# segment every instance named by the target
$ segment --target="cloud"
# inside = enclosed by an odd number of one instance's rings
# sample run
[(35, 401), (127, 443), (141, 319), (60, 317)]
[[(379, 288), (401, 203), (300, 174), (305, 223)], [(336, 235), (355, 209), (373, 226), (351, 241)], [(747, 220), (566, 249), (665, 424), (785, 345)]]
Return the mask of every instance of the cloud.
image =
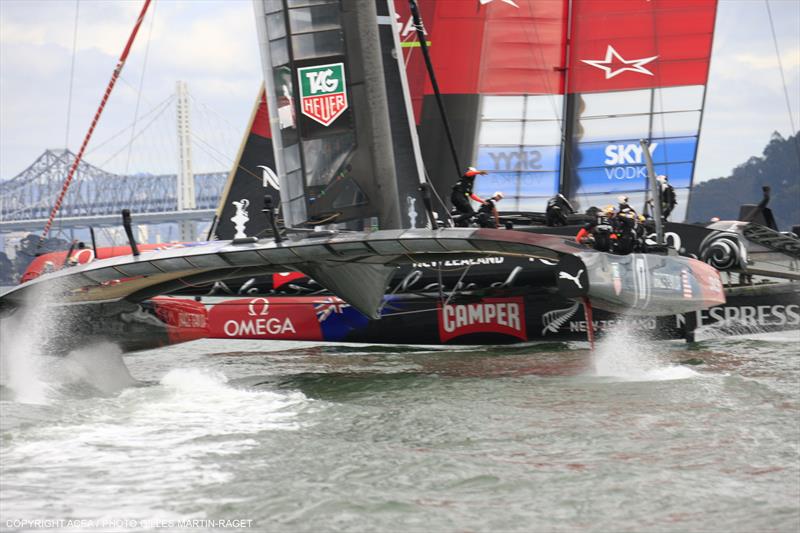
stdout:
[(778, 69), (781, 64), (785, 70), (796, 70), (800, 65), (800, 50), (794, 49), (789, 49), (782, 52), (780, 58), (780, 63), (776, 54), (762, 54), (746, 53), (736, 54), (734, 57), (736, 63), (743, 67), (756, 70), (773, 70)]
[[(175, 81), (185, 80), (197, 104), (193, 121), (198, 128), (213, 129), (202, 114), (205, 108), (212, 109), (220, 119), (213, 126), (214, 132), (201, 132), (202, 136), (215, 139), (214, 148), (232, 157), (237, 151), (262, 76), (251, 1), (153, 1), (128, 60), (94, 135), (91, 149), (133, 121), (137, 100), (141, 115), (175, 91)], [(31, 1), (0, 0), (0, 179), (12, 177), (29, 165), (45, 149), (65, 146), (76, 3), (71, 1)], [(80, 2), (71, 114), (69, 148), (77, 151), (143, 3), (136, 1)], [(176, 143), (174, 119), (165, 114), (134, 147), (145, 153), (135, 154), (141, 166), (173, 167), (176, 151), (168, 147)], [(91, 156), (98, 163), (120, 148), (116, 146), (95, 151)], [(203, 170), (226, 170), (223, 163), (208, 160)], [(216, 132), (222, 126), (227, 136), (222, 140)], [(140, 92), (140, 81), (144, 72), (144, 82)], [(197, 158), (202, 161), (203, 154), (198, 151)]]

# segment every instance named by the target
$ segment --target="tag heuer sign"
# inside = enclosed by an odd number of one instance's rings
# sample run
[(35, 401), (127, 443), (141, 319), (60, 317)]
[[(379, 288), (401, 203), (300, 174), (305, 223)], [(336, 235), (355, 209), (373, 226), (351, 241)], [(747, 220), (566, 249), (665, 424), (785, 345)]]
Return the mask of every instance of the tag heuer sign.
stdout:
[(345, 75), (343, 63), (310, 66), (297, 69), (300, 87), (300, 104), (302, 113), (324, 126), (328, 126), (346, 110), (348, 106), (345, 85)]

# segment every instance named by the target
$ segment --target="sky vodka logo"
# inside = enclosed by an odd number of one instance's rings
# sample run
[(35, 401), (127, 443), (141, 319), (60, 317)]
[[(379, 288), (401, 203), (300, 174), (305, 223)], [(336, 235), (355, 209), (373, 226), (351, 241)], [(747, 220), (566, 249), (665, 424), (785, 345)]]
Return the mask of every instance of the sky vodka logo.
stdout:
[(338, 63), (306, 67), (297, 69), (301, 92), (300, 99), (301, 110), (303, 114), (318, 122), (324, 126), (328, 126), (346, 110), (348, 106), (345, 84), (345, 75), (343, 63)]
[[(610, 144), (606, 146), (604, 164), (608, 167), (604, 169), (608, 180), (617, 180), (646, 179), (647, 173), (642, 146), (638, 143), (630, 143), (628, 144)], [(649, 145), (649, 152), (652, 157), (660, 143), (654, 142)]]

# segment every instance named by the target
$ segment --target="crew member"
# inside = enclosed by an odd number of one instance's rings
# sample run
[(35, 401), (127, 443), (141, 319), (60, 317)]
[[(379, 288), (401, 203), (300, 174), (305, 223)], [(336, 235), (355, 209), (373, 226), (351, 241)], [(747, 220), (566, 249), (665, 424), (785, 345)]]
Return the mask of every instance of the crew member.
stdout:
[(659, 185), (659, 194), (661, 206), (661, 211), (662, 219), (666, 220), (669, 215), (674, 209), (677, 204), (676, 194), (674, 188), (669, 184), (666, 176), (662, 175), (658, 175), (656, 179)]
[(636, 220), (635, 230), (636, 240), (634, 251), (643, 252), (647, 252), (647, 245), (646, 241), (647, 237), (647, 218), (643, 215), (639, 215)]
[(567, 225), (567, 216), (576, 212), (575, 210), (566, 197), (565, 197), (560, 193), (548, 200), (546, 210), (546, 224), (549, 226), (562, 226)]
[(613, 230), (613, 223), (615, 215), (614, 207), (610, 205), (598, 212), (596, 219), (585, 224), (578, 233), (575, 238), (576, 242), (583, 244), (592, 245), (596, 250), (606, 252), (610, 251), (612, 244), (612, 240), (616, 235)]
[(629, 203), (629, 198), (623, 195), (618, 197), (619, 202), (618, 211), (618, 215), (625, 215), (636, 216), (637, 214), (635, 210)]
[(502, 192), (498, 191), (484, 202), (479, 209), (477, 215), (477, 220), (480, 227), (485, 228), (499, 228), (499, 215), (496, 206), (497, 203), (504, 198), (504, 194)]
[(613, 247), (612, 251), (617, 254), (624, 255), (631, 253), (636, 248), (637, 236), (636, 228), (638, 220), (638, 216), (631, 210), (621, 211), (615, 216), (614, 223)]
[(452, 188), (451, 201), (456, 211), (454, 218), (454, 222), (456, 226), (467, 226), (471, 218), (476, 214), (470, 202), (470, 198), (483, 205), (483, 200), (473, 192), (474, 183), (476, 175), (484, 175), (488, 172), (475, 169), (474, 167), (469, 167), (454, 186)]

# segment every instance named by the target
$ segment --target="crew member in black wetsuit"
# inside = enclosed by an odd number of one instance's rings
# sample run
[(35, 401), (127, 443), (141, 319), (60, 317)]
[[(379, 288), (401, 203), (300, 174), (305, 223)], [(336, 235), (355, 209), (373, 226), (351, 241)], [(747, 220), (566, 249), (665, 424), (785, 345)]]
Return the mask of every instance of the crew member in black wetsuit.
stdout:
[(566, 226), (568, 221), (567, 216), (576, 212), (575, 210), (566, 197), (565, 197), (560, 193), (548, 200), (546, 208), (546, 226)]
[(629, 215), (636, 216), (637, 214), (635, 210), (629, 203), (629, 198), (626, 196), (618, 196), (619, 204), (617, 213), (621, 215), (623, 214), (627, 216)]
[(663, 175), (658, 175), (656, 179), (658, 183), (659, 197), (661, 204), (661, 212), (662, 218), (665, 222), (669, 215), (674, 209), (677, 204), (677, 200), (675, 190), (668, 182), (667, 177)]
[(496, 206), (497, 202), (504, 198), (504, 194), (502, 192), (498, 191), (484, 202), (479, 209), (477, 215), (477, 220), (480, 227), (485, 228), (499, 228), (499, 215)]
[(578, 243), (592, 246), (599, 251), (607, 252), (611, 250), (612, 244), (612, 235), (615, 236), (613, 224), (615, 215), (614, 207), (610, 205), (601, 211), (597, 211), (597, 219), (584, 225), (579, 231), (575, 239)]
[(751, 214), (743, 219), (746, 221), (751, 222), (758, 219), (757, 218), (759, 214), (763, 215), (765, 226), (778, 232), (778, 229), (774, 217), (770, 208), (767, 207), (770, 200), (770, 196), (771, 188), (768, 186), (762, 186), (763, 197), (761, 201), (751, 213)]
[(474, 183), (476, 175), (484, 175), (488, 172), (475, 169), (474, 167), (469, 167), (456, 184), (452, 187), (451, 201), (457, 213), (454, 217), (454, 222), (456, 226), (467, 226), (471, 218), (475, 215), (475, 211), (470, 203), (470, 199), (483, 204), (483, 200), (473, 192)]
[(637, 247), (637, 235), (636, 228), (638, 221), (638, 217), (632, 209), (621, 211), (617, 214), (614, 220), (614, 228), (616, 237), (612, 247), (612, 252), (622, 255), (626, 255), (634, 251)]

